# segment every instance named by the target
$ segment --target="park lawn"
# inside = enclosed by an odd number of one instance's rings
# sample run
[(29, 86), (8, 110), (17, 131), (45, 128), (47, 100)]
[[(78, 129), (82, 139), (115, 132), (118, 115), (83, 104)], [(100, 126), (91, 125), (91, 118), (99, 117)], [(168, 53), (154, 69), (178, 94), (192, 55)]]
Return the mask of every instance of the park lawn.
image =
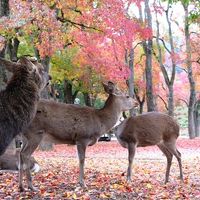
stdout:
[(170, 175), (170, 183), (164, 184), (166, 164), (166, 158), (157, 147), (138, 148), (136, 154), (134, 162), (132, 180), (131, 184), (126, 182), (127, 157), (127, 150), (121, 147), (116, 141), (106, 142), (101, 142), (87, 149), (86, 155), (85, 172), (85, 180), (88, 187), (84, 189), (80, 188), (77, 183), (79, 170), (76, 150), (76, 146), (56, 145), (53, 151), (45, 152), (37, 151), (33, 154), (41, 166), (42, 170), (34, 175), (33, 184), (39, 188), (39, 192), (32, 192), (28, 190), (20, 194), (17, 187), (18, 181), (17, 173), (9, 172), (0, 173), (0, 199), (14, 200), (17, 199), (38, 199), (52, 200), (67, 199), (89, 199), (93, 200), (98, 199), (146, 199), (150, 200), (161, 199), (192, 199), (190, 200), (200, 199), (200, 139), (179, 139), (177, 145), (179, 150), (182, 154), (182, 159), (184, 178), (183, 182), (178, 179), (179, 171), (177, 160), (174, 157)]

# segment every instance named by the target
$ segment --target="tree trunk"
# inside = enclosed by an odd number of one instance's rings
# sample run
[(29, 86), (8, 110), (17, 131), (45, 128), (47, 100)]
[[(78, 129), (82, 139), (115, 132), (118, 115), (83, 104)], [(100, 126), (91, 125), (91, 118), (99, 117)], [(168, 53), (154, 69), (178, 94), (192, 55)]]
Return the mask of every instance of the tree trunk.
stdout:
[[(49, 73), (50, 61), (50, 57), (48, 56), (44, 57), (46, 58), (41, 59), (41, 62), (44, 67), (45, 71)], [(49, 94), (47, 86), (45, 89), (44, 87), (44, 89), (41, 93), (41, 98), (49, 99)]]
[(50, 97), (50, 99), (54, 99), (53, 100), (58, 102), (59, 100), (59, 94), (55, 87), (56, 87), (55, 84), (51, 83), (49, 87), (50, 89), (49, 93)]
[(45, 71), (49, 73), (50, 63), (50, 57), (49, 56), (45, 56), (45, 57), (41, 59), (39, 53), (38, 49), (36, 48), (34, 48), (35, 55), (38, 61), (41, 62), (41, 63), (44, 67)]
[(188, 77), (190, 86), (190, 93), (188, 109), (188, 130), (189, 136), (191, 139), (195, 137), (195, 130), (194, 113), (194, 107), (196, 99), (195, 81), (194, 79), (192, 67), (191, 54), (190, 36), (189, 29), (189, 23), (188, 14), (189, 16), (188, 7), (188, 3), (183, 4), (183, 5), (185, 13), (185, 33), (186, 51), (186, 56), (187, 56), (186, 60), (186, 64), (188, 73)]
[[(6, 70), (4, 66), (0, 66), (0, 91), (4, 89), (5, 89), (7, 80), (6, 71)], [(3, 54), (1, 54), (0, 57), (3, 57)]]
[[(9, 1), (7, 0), (0, 0), (0, 17), (4, 16), (8, 16), (9, 14)], [(4, 66), (0, 66), (0, 90), (3, 90), (5, 88), (7, 80), (5, 68)], [(5, 57), (6, 44), (3, 49), (0, 52), (0, 57), (4, 57), (3, 58)]]
[(139, 110), (139, 114), (142, 114), (143, 112), (145, 100), (144, 99), (141, 101), (139, 101), (139, 107), (140, 105)]
[(172, 32), (172, 29), (169, 15), (168, 11), (169, 13), (169, 5), (168, 8), (166, 12), (166, 16), (169, 30), (168, 33), (169, 31), (169, 38), (171, 50), (170, 55), (171, 55), (172, 67), (172, 71), (171, 76), (169, 80), (168, 91), (169, 91), (168, 98), (168, 114), (173, 117), (174, 115), (174, 92), (173, 88), (175, 79), (176, 71), (176, 63), (174, 57), (175, 52), (174, 43)]
[(200, 100), (198, 100), (195, 104), (194, 114), (195, 124), (195, 136), (198, 137), (200, 136)]
[(0, 56), (1, 58), (5, 58), (6, 47), (6, 43), (4, 47), (0, 52)]
[(0, 17), (4, 16), (8, 16), (9, 14), (9, 0), (0, 0)]
[[(130, 73), (129, 79), (128, 80), (128, 84), (129, 96), (133, 98), (135, 97), (134, 92), (134, 50), (135, 49), (131, 48), (128, 56), (128, 52), (126, 50), (125, 60), (129, 67)], [(136, 114), (136, 112), (134, 108), (129, 111), (130, 115), (131, 116), (135, 116)]]
[(168, 114), (173, 117), (174, 115), (174, 93), (173, 84), (170, 84), (168, 87), (169, 94), (168, 95)]
[(12, 38), (14, 39), (9, 39), (7, 46), (7, 51), (9, 55), (11, 61), (12, 61), (16, 62), (17, 60), (17, 56), (19, 44), (20, 43), (18, 39), (16, 38)]
[(159, 40), (160, 34), (159, 22), (158, 21), (157, 12), (156, 15), (156, 19), (157, 31), (156, 40), (158, 51), (158, 55), (157, 59), (159, 63), (165, 82), (165, 83), (168, 88), (168, 104), (166, 107), (168, 111), (168, 114), (173, 117), (174, 115), (174, 94), (173, 87), (175, 79), (176, 69), (176, 65), (174, 57), (175, 51), (174, 47), (174, 43), (172, 33), (171, 23), (169, 17), (169, 9), (170, 7), (168, 3), (168, 7), (166, 11), (165, 12), (169, 30), (168, 31), (170, 43), (171, 50), (167, 49), (165, 44), (165, 48), (171, 56), (172, 67), (171, 78), (169, 75), (163, 63), (163, 58), (162, 51)]
[[(41, 59), (39, 52), (37, 48), (34, 48), (35, 55), (38, 61), (41, 62), (41, 63), (43, 66), (45, 70), (45, 71), (49, 73), (50, 63), (50, 59), (52, 59), (48, 56), (45, 57)], [(41, 98), (48, 99), (49, 99), (49, 94), (47, 86), (41, 93)]]
[(64, 81), (64, 102), (68, 104), (73, 104), (74, 103), (73, 96), (72, 85), (66, 78)]
[(64, 102), (70, 104), (74, 104), (75, 99), (79, 91), (77, 89), (74, 93), (73, 90), (73, 89), (71, 81), (70, 81), (66, 79), (64, 81)]
[(84, 99), (85, 103), (85, 105), (91, 107), (92, 105), (92, 101), (88, 92), (83, 92)]
[(140, 97), (138, 94), (138, 91), (135, 87), (134, 92), (135, 96), (139, 104), (139, 114), (142, 114), (143, 112), (144, 105), (145, 101), (145, 92), (143, 95), (141, 100)]
[[(149, 111), (153, 111), (155, 110), (154, 99), (153, 91), (152, 76), (152, 49), (153, 43), (152, 39), (149, 39), (144, 42), (143, 43), (144, 50), (146, 57), (145, 66), (146, 84), (146, 91), (147, 105), (147, 109), (149, 113)], [(145, 0), (145, 8), (146, 18), (148, 26), (148, 28), (152, 29), (152, 18), (150, 9), (149, 4), (149, 0)]]

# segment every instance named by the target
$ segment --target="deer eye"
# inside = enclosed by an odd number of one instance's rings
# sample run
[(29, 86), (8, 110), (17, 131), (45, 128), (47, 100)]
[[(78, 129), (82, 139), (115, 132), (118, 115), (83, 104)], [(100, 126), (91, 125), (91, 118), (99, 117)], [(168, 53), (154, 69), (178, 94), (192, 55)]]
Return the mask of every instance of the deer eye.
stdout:
[(127, 96), (125, 97), (130, 98), (130, 96)]

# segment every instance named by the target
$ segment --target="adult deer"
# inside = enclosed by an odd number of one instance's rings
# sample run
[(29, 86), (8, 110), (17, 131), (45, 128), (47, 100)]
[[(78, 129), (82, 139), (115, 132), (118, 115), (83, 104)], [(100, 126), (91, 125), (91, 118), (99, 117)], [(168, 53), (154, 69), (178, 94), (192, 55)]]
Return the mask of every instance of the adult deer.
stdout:
[(181, 158), (181, 153), (177, 150), (176, 145), (176, 141), (179, 135), (179, 126), (173, 118), (165, 114), (156, 112), (148, 112), (150, 113), (143, 114), (135, 117), (131, 117), (123, 121), (116, 129), (115, 134), (119, 142), (123, 147), (128, 148), (128, 159), (129, 163), (127, 173), (127, 180), (130, 181), (132, 172), (132, 164), (136, 149), (136, 147), (142, 147), (154, 145), (157, 145), (162, 152), (163, 152), (167, 159), (167, 166), (165, 178), (165, 183), (167, 183), (169, 179), (169, 175), (173, 154), (177, 158), (179, 166), (180, 172), (180, 178), (183, 179), (182, 167)]
[[(79, 182), (81, 186), (85, 186), (84, 179), (84, 167), (86, 146), (94, 145), (97, 141), (99, 137), (111, 129), (116, 123), (121, 116), (122, 112), (130, 109), (137, 105), (137, 103), (134, 99), (129, 97), (122, 94), (117, 93), (117, 90), (115, 86), (112, 82), (108, 82), (108, 84), (103, 84), (105, 92), (109, 94), (104, 106), (102, 109), (97, 109), (85, 106), (83, 107), (76, 105), (60, 103), (52, 101), (45, 100), (41, 100), (38, 105), (38, 110), (35, 118), (29, 128), (23, 133), (25, 144), (21, 152), (21, 166), (26, 166), (26, 171), (28, 186), (31, 190), (35, 190), (32, 184), (31, 176), (29, 168), (29, 159), (31, 155), (37, 147), (43, 137), (47, 138), (51, 138), (54, 142), (70, 144), (77, 145), (77, 149), (79, 158), (79, 166), (80, 170), (79, 177)], [(19, 184), (20, 190), (23, 190), (22, 180), (23, 170), (22, 168), (20, 171), (20, 182)]]
[(49, 81), (50, 77), (44, 70), (43, 66), (35, 60), (28, 58), (24, 56), (19, 59), (18, 63), (12, 62), (2, 58), (0, 58), (0, 65), (4, 67), (13, 74), (7, 84), (6, 88), (0, 92), (0, 155), (3, 155), (9, 145), (14, 138), (30, 124), (36, 113), (37, 105), (41, 91), (45, 88)]

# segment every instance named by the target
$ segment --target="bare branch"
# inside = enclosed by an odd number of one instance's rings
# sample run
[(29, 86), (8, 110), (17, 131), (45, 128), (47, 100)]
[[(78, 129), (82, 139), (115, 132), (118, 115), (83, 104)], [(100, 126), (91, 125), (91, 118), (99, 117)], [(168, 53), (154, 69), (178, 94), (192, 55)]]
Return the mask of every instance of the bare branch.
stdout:
[(200, 64), (200, 58), (196, 59), (198, 60), (192, 60), (191, 62)]
[(102, 30), (98, 29), (95, 27), (89, 26), (82, 23), (75, 22), (70, 20), (71, 19), (66, 19), (64, 16), (64, 14), (61, 8), (60, 12), (61, 10), (61, 16), (57, 16), (57, 20), (58, 20), (63, 23), (68, 23), (79, 29), (90, 29), (95, 30), (100, 32), (104, 32)]
[(85, 24), (72, 21), (68, 19), (60, 18), (62, 17), (57, 17), (58, 20), (64, 23), (69, 23), (77, 28), (82, 29), (92, 29), (100, 32), (104, 32), (103, 31), (95, 27), (85, 25)]
[(145, 92), (142, 96), (140, 100), (140, 96), (138, 94), (138, 89), (135, 88), (134, 90), (135, 96), (137, 100), (140, 104), (144, 103), (145, 99)]
[(143, 42), (140, 42), (136, 44), (133, 48), (134, 49), (139, 45), (141, 44), (142, 46)]
[(157, 95), (162, 101), (163, 102), (166, 109), (167, 111), (168, 109), (168, 107), (166, 101), (159, 95)]
[(184, 73), (188, 73), (187, 69), (180, 67), (178, 67), (182, 70), (186, 72)]
[(153, 49), (153, 54), (156, 58), (159, 64), (164, 77), (166, 84), (169, 85), (170, 83), (170, 82), (167, 71), (164, 65), (156, 54), (154, 50)]
[(163, 82), (161, 85), (163, 90), (166, 91), (166, 87), (165, 89)]
[(141, 54), (139, 61), (136, 63), (134, 64), (137, 65), (141, 62), (142, 58), (146, 55), (145, 54)]
[(179, 100), (184, 102), (188, 108), (189, 105), (188, 102), (186, 100), (182, 99), (179, 98)]
[[(158, 38), (158, 40), (160, 40), (163, 44), (164, 48), (166, 49), (169, 54), (171, 54), (171, 52), (167, 47), (164, 40), (162, 38)], [(156, 39), (158, 37), (154, 36), (152, 37)]]

